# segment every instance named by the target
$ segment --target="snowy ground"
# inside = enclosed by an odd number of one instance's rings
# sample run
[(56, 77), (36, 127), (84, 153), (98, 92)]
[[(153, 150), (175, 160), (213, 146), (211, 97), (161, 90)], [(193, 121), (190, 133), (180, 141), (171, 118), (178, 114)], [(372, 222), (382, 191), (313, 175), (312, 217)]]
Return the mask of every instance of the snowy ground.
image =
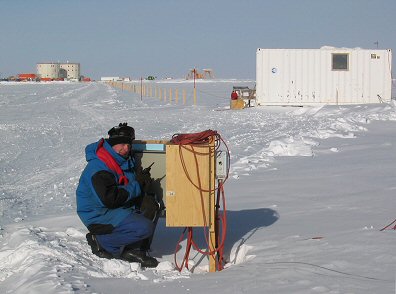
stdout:
[[(198, 83), (198, 106), (192, 106), (192, 82), (170, 82), (157, 83), (161, 87), (171, 87), (188, 90), (187, 104), (164, 103), (155, 98), (149, 98), (112, 88), (101, 83), (0, 84), (0, 237), (0, 293), (276, 293), (395, 293), (396, 258), (394, 254), (396, 232), (392, 230), (378, 231), (396, 218), (396, 104), (291, 108), (285, 107), (255, 107), (239, 111), (226, 110), (232, 85), (255, 85), (250, 81), (221, 81)], [(159, 224), (151, 253), (162, 262), (156, 269), (142, 270), (137, 265), (114, 260), (102, 260), (92, 255), (85, 241), (86, 230), (75, 213), (75, 189), (84, 164), (84, 146), (106, 134), (107, 129), (125, 120), (135, 127), (138, 139), (168, 139), (175, 133), (215, 129), (224, 137), (232, 152), (232, 166), (230, 178), (225, 186), (228, 209), (228, 230), (226, 246), (227, 268), (220, 273), (206, 273), (206, 261), (193, 254), (194, 271), (178, 273), (173, 266), (173, 254), (181, 229), (165, 227), (163, 219)]]

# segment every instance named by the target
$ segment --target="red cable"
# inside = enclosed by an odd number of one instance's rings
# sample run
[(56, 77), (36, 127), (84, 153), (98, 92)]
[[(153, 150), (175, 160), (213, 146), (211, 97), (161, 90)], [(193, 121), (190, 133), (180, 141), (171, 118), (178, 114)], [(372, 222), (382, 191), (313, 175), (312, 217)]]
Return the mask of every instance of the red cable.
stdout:
[[(220, 251), (220, 249), (224, 247), (225, 240), (226, 234), (226, 227), (227, 229), (226, 222), (226, 204), (224, 192), (223, 188), (221, 183), (218, 184), (221, 185), (222, 194), (223, 206), (223, 213), (221, 217), (219, 218), (222, 222), (222, 238), (221, 238), (218, 247), (212, 251), (206, 252), (199, 249), (197, 244), (193, 241), (192, 242), (193, 245), (196, 250), (202, 254), (207, 255), (212, 255)], [(205, 236), (207, 244), (209, 243), (206, 237), (206, 233)]]
[[(172, 136), (171, 142), (175, 144), (179, 145), (179, 152), (183, 169), (188, 179), (193, 186), (199, 190), (203, 192), (212, 192), (217, 191), (218, 187), (214, 189), (210, 190), (201, 188), (200, 183), (199, 184), (194, 183), (189, 174), (184, 160), (182, 149), (186, 150), (189, 152), (193, 152), (196, 162), (197, 170), (198, 172), (198, 166), (197, 162), (196, 155), (208, 155), (212, 152), (204, 153), (195, 151), (193, 146), (192, 147), (192, 151), (188, 148), (181, 146), (183, 145), (197, 145), (205, 143), (209, 143), (210, 137), (213, 136), (216, 138), (215, 143), (217, 144), (216, 151), (220, 146), (219, 142), (221, 141), (226, 147), (228, 155), (229, 153), (229, 149), (227, 145), (220, 135), (216, 131), (208, 130), (199, 133), (183, 134), (176, 134)], [(228, 162), (227, 166), (228, 166), (226, 177), (223, 181), (224, 184), (228, 178), (229, 171), (230, 165), (230, 156), (228, 156)]]
[[(184, 266), (188, 269), (188, 259), (191, 247), (192, 233), (192, 228), (190, 227), (186, 227), (183, 231), (176, 246), (174, 257), (175, 265), (177, 269), (181, 272)], [(184, 236), (184, 234), (187, 229), (188, 231), (188, 235), (187, 240), (186, 251), (184, 256), (182, 262), (181, 266), (178, 265), (176, 257), (176, 253), (181, 246), (180, 245), (181, 242)]]
[[(176, 267), (180, 272), (184, 266), (188, 269), (188, 263), (190, 251), (192, 246), (201, 254), (213, 256), (217, 254), (218, 260), (218, 264), (217, 266), (219, 271), (224, 268), (224, 259), (223, 255), (224, 251), (224, 245), (226, 237), (226, 206), (225, 195), (223, 185), (226, 180), (227, 180), (229, 171), (229, 163), (226, 178), (222, 181), (218, 181), (218, 187), (212, 190), (206, 190), (202, 188), (199, 173), (197, 155), (209, 155), (212, 153), (202, 153), (195, 151), (193, 146), (192, 147), (192, 152), (193, 152), (196, 164), (198, 180), (198, 186), (194, 183), (189, 175), (183, 156), (182, 148), (191, 152), (190, 150), (182, 146), (183, 145), (197, 145), (211, 142), (210, 139), (215, 136), (216, 151), (220, 145), (220, 141), (224, 143), (227, 149), (229, 155), (229, 150), (227, 145), (221, 137), (216, 131), (208, 130), (199, 133), (185, 134), (176, 134), (172, 136), (172, 143), (179, 145), (179, 152), (183, 169), (188, 179), (201, 193), (201, 202), (203, 206), (203, 196), (202, 192), (212, 192), (217, 190), (217, 198), (221, 195), (223, 206), (223, 213), (220, 218), (217, 214), (215, 215), (216, 221), (220, 219), (222, 226), (221, 231), (222, 233), (221, 240), (217, 230), (216, 248), (211, 251), (202, 251), (193, 240), (193, 230), (191, 227), (185, 228), (177, 244), (174, 257)], [(176, 257), (176, 253), (180, 246), (181, 240), (183, 239), (186, 229), (188, 229), (188, 233), (186, 251), (180, 267), (177, 263)], [(204, 214), (204, 223), (205, 239), (209, 247), (209, 242), (207, 238), (206, 230), (206, 218)], [(230, 159), (228, 156), (228, 162)]]
[[(227, 225), (226, 224), (226, 204), (223, 186), (223, 185), (220, 180), (219, 182), (219, 186), (220, 186), (219, 192), (221, 191), (222, 195), (223, 207), (223, 213), (221, 217), (219, 217), (222, 223), (222, 232), (221, 237), (220, 239), (220, 234), (216, 234), (218, 239), (216, 248), (212, 251), (202, 251), (198, 246), (193, 240), (193, 239), (190, 241), (192, 244), (195, 250), (196, 250), (200, 253), (207, 256), (211, 255), (217, 255), (218, 260), (217, 264), (217, 268), (220, 272), (224, 267), (224, 247), (226, 236)], [(209, 243), (207, 239), (206, 240), (207, 244)], [(206, 237), (206, 232), (205, 230), (205, 239)]]
[(178, 270), (181, 271), (184, 266), (184, 258), (181, 265), (180, 268), (177, 262), (176, 255), (176, 254), (180, 247), (181, 247), (180, 244), (184, 236), (184, 234), (187, 228), (185, 228), (180, 237), (178, 242), (177, 242), (175, 250), (174, 259), (175, 265)]
[(208, 130), (201, 132), (197, 133), (181, 134), (176, 134), (172, 136), (171, 143), (179, 145), (196, 144), (208, 143), (211, 136), (215, 136), (218, 134), (217, 131), (209, 130)]
[(394, 224), (395, 224), (395, 227), (394, 225), (393, 229), (392, 227), (391, 229), (396, 230), (396, 225), (395, 222), (396, 224), (396, 218), (394, 221), (380, 230), (381, 231), (382, 231), (388, 228)]

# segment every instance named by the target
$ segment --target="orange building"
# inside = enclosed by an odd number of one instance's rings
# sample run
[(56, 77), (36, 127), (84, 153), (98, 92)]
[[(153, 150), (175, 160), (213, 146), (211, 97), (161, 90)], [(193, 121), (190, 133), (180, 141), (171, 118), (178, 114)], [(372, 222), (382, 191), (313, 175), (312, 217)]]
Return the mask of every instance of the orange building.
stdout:
[(20, 73), (22, 74), (18, 74), (18, 79), (22, 81), (33, 81), (37, 79), (37, 75), (32, 73)]

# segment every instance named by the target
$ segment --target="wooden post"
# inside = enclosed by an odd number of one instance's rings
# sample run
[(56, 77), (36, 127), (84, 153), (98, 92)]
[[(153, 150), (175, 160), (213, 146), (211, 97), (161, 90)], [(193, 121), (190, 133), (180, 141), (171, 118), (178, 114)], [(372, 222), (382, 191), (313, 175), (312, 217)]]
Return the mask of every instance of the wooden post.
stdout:
[[(216, 217), (215, 213), (216, 209), (215, 204), (216, 198), (215, 200), (216, 195), (215, 188), (215, 176), (216, 178), (215, 171), (215, 140), (212, 135), (209, 145), (209, 170), (210, 168), (209, 174), (210, 178), (209, 207), (209, 237), (208, 235), (209, 241), (209, 251), (213, 252), (216, 248), (216, 221), (215, 217)], [(209, 272), (215, 272), (217, 268), (216, 264), (217, 262), (217, 254), (212, 254), (214, 255), (209, 255)]]
[(172, 100), (172, 88), (170, 88), (169, 91), (169, 101), (171, 104)]
[(142, 82), (143, 78), (141, 76), (140, 83), (140, 97), (142, 102), (142, 95), (143, 97), (142, 90), (143, 92), (142, 86)]
[(175, 91), (175, 103), (178, 104), (178, 88), (176, 88)]
[(186, 102), (186, 91), (187, 90), (183, 89), (183, 103), (185, 106)]
[(165, 88), (163, 92), (164, 94), (163, 100), (164, 99), (163, 101), (166, 102), (167, 97), (166, 94), (166, 90)]

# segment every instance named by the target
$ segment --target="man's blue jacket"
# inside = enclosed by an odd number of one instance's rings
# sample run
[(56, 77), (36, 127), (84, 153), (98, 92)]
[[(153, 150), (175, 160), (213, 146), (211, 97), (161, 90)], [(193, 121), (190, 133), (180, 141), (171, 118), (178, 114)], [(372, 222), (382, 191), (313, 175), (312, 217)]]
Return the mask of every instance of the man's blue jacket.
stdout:
[(90, 144), (85, 149), (87, 164), (80, 178), (79, 184), (76, 192), (77, 212), (81, 220), (91, 233), (96, 234), (108, 234), (112, 232), (115, 226), (119, 225), (129, 214), (133, 213), (131, 206), (137, 203), (141, 192), (139, 184), (136, 180), (133, 168), (134, 164), (132, 160), (124, 158), (113, 150), (106, 140), (104, 140), (103, 146), (110, 154), (120, 166), (129, 181), (127, 185), (119, 185), (119, 177), (116, 172), (108, 168), (104, 162), (98, 158), (96, 152), (102, 139), (97, 142)]

